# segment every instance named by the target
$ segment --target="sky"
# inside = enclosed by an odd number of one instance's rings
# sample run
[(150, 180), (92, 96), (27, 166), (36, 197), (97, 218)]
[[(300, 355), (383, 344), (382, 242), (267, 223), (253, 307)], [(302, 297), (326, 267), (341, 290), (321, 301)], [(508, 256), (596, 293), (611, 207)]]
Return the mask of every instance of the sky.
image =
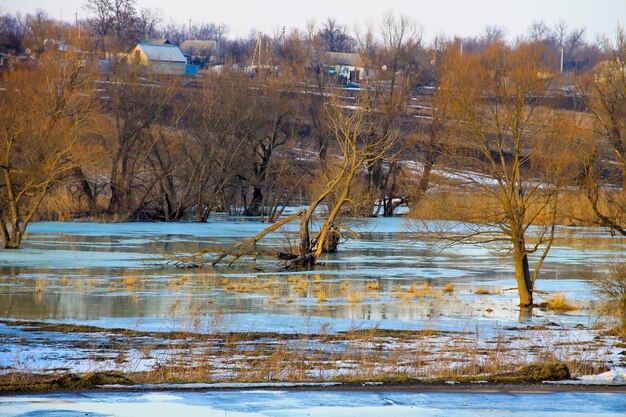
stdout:
[[(524, 34), (531, 23), (542, 18), (550, 27), (560, 21), (564, 21), (571, 27), (586, 27), (587, 39), (592, 42), (596, 34), (605, 34), (612, 37), (618, 24), (626, 26), (626, 0), (367, 0), (349, 1), (311, 0), (305, 1), (283, 0), (137, 0), (138, 8), (158, 8), (162, 13), (167, 23), (171, 20), (179, 23), (204, 22), (227, 25), (229, 37), (246, 37), (253, 29), (270, 34), (278, 33), (283, 26), (304, 29), (308, 21), (314, 20), (319, 25), (329, 17), (333, 17), (340, 23), (352, 28), (357, 24), (362, 27), (368, 23), (378, 24), (387, 11), (410, 16), (423, 26), (425, 39), (431, 39), (438, 34), (467, 36), (480, 34), (486, 25), (498, 25), (504, 27), (511, 39), (520, 34)], [(6, 12), (28, 13), (40, 9), (46, 10), (51, 16), (68, 21), (75, 19), (75, 12), (81, 18), (87, 17), (87, 12), (83, 6), (85, 0), (0, 0), (0, 9)]]

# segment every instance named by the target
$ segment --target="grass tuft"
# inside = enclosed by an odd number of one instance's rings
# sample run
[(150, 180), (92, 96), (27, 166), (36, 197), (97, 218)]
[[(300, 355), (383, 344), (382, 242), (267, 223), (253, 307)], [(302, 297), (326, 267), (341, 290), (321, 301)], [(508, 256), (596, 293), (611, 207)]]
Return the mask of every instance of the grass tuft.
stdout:
[(559, 312), (565, 312), (574, 310), (578, 309), (576, 307), (568, 303), (568, 301), (565, 295), (561, 293), (557, 293), (549, 299), (547, 301), (545, 304), (546, 307), (554, 311)]
[(347, 298), (348, 302), (353, 303), (357, 303), (362, 301), (362, 297), (361, 294), (355, 291), (348, 293)]

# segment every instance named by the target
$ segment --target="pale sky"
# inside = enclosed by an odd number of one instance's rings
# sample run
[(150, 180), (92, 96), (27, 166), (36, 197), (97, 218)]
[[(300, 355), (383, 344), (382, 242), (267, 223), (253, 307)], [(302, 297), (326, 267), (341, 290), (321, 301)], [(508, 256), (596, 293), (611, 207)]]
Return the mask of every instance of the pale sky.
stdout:
[[(406, 14), (422, 25), (426, 39), (430, 39), (435, 35), (442, 32), (448, 35), (478, 35), (486, 25), (499, 25), (505, 27), (510, 38), (525, 33), (531, 22), (541, 19), (551, 26), (563, 19), (571, 27), (586, 27), (587, 39), (592, 40), (600, 32), (612, 37), (618, 24), (626, 25), (626, 0), (383, 0), (334, 1), (324, 0), (294, 1), (281, 0), (138, 0), (139, 7), (158, 8), (166, 19), (187, 24), (190, 18), (194, 22), (225, 24), (229, 29), (229, 37), (247, 36), (252, 28), (268, 33), (277, 33), (282, 26), (304, 28), (308, 20), (313, 19), (319, 24), (329, 17), (333, 17), (340, 23), (352, 28), (355, 24), (363, 26), (368, 22), (378, 23), (383, 15), (390, 10), (397, 14)], [(68, 21), (73, 19), (77, 11), (80, 17), (85, 17), (87, 13), (83, 7), (84, 0), (0, 0), (0, 9), (6, 12), (32, 12), (41, 7), (54, 17)]]

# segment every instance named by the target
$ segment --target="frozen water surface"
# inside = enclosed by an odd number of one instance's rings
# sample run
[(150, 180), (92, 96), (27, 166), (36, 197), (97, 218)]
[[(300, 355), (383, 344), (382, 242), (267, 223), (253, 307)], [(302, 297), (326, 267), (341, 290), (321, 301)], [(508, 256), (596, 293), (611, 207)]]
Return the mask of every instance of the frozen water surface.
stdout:
[(248, 390), (244, 391), (200, 392), (120, 393), (95, 393), (6, 397), (0, 398), (0, 417), (48, 416), (65, 417), (86, 416), (108, 416), (123, 417), (145, 415), (156, 417), (178, 415), (189, 417), (234, 416), (241, 417), (270, 416), (278, 417), (305, 416), (356, 416), (360, 417), (435, 416), (623, 416), (626, 409), (626, 394), (569, 393), (518, 394), (446, 393), (429, 392), (425, 393), (366, 392), (352, 391), (337, 392), (329, 391), (283, 391)]
[[(241, 267), (198, 270), (183, 270), (163, 266), (163, 255), (193, 253), (205, 247), (227, 246), (243, 238), (254, 235), (267, 226), (256, 219), (216, 217), (207, 223), (32, 223), (22, 251), (0, 251), (0, 317), (6, 319), (54, 321), (149, 330), (173, 329), (172, 317), (200, 307), (207, 321), (218, 315), (228, 317), (228, 330), (245, 331), (315, 332), (322, 324), (333, 331), (372, 326), (394, 329), (424, 329), (463, 330), (469, 326), (490, 329), (518, 324), (519, 315), (512, 264), (506, 259), (499, 259), (485, 249), (467, 245), (441, 251), (429, 242), (414, 237), (408, 224), (401, 218), (364, 219), (352, 225), (359, 233), (359, 239), (341, 244), (339, 253), (325, 256), (323, 265), (313, 271), (283, 272), (273, 260), (260, 260), (257, 273)], [(623, 257), (624, 238), (612, 238), (599, 229), (564, 229), (564, 238), (557, 241), (542, 270), (537, 289), (553, 292), (560, 291), (584, 309), (565, 314), (537, 310), (523, 325), (553, 321), (568, 326), (593, 324), (587, 313), (595, 298), (588, 283), (590, 276), (603, 268), (607, 259)], [(454, 294), (406, 301), (398, 295), (415, 285), (419, 286), (427, 282), (440, 291), (448, 282), (455, 284)], [(228, 288), (253, 280), (272, 286), (272, 292), (234, 290)], [(281, 248), (295, 227), (269, 235), (266, 245)], [(310, 281), (305, 291), (294, 291), (288, 282), (298, 278)], [(313, 290), (315, 283), (325, 286), (328, 302), (319, 302)], [(347, 295), (350, 291), (362, 294), (359, 302), (349, 302)], [(477, 287), (487, 288), (493, 295), (474, 294)], [(381, 290), (368, 292), (366, 285), (377, 283)]]

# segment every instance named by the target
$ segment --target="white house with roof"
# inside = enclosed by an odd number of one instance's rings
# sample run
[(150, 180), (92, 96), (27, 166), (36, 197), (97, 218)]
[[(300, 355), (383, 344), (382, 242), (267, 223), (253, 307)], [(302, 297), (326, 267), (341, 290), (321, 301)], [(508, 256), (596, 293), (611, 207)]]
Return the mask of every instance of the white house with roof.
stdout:
[(153, 44), (139, 43), (129, 55), (129, 62), (145, 66), (149, 72), (156, 74), (171, 75), (185, 75), (187, 60), (178, 46), (166, 44), (157, 45)]
[(323, 59), (323, 64), (327, 72), (339, 76), (347, 81), (358, 82), (366, 78), (375, 76), (375, 72), (371, 68), (366, 70), (363, 58), (359, 54), (353, 53), (331, 52), (325, 52)]

